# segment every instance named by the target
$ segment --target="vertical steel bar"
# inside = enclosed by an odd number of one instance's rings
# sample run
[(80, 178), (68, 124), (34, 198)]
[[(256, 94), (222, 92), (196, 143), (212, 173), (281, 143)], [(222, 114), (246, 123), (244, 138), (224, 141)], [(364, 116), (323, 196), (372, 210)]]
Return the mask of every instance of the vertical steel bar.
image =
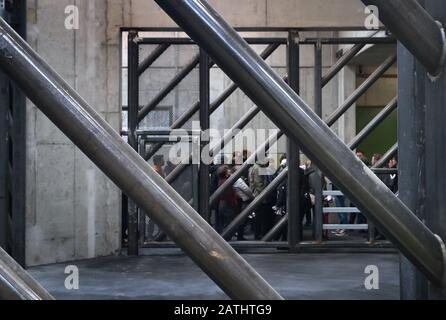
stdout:
[[(300, 187), (299, 174), (300, 156), (297, 144), (291, 140), (287, 138), (287, 160), (288, 166), (287, 189), (288, 237), (288, 243), (291, 251), (295, 250), (296, 246), (302, 239), (302, 222), (300, 208)], [(299, 36), (298, 32), (290, 31), (288, 35), (287, 51), (288, 71), (288, 83), (293, 90), (298, 94), (300, 90), (300, 67)]]
[[(426, 111), (425, 96), (425, 75), (424, 68), (404, 46), (400, 41), (398, 47), (398, 100), (403, 109), (398, 109), (398, 140), (400, 144), (398, 151), (399, 159), (403, 159), (398, 163), (399, 187), (399, 197), (420, 219), (425, 220), (426, 187), (425, 180), (425, 115)], [(400, 254), (400, 296), (402, 300), (428, 299), (428, 283), (424, 275), (404, 256)]]
[[(139, 47), (136, 40), (138, 37), (138, 32), (133, 30), (128, 32), (128, 132), (129, 130), (128, 138), (128, 142), (133, 149), (137, 151), (138, 149), (138, 139), (136, 131), (138, 126), (138, 119), (137, 119), (139, 107), (139, 78), (138, 74), (139, 56)], [(138, 233), (138, 209), (135, 203), (130, 198), (128, 201), (128, 255), (138, 255), (139, 240)]]
[(200, 110), (199, 115), (201, 131), (200, 144), (200, 157), (199, 180), (199, 209), (198, 211), (206, 221), (210, 222), (210, 208), (209, 204), (210, 190), (210, 177), (209, 164), (204, 162), (201, 158), (201, 155), (210, 150), (208, 145), (210, 140), (209, 130), (210, 126), (210, 114), (209, 110), (210, 106), (210, 79), (209, 58), (207, 54), (204, 50), (200, 49), (200, 62), (199, 67), (200, 77), (199, 81), (200, 99)]
[[(315, 114), (322, 119), (322, 45), (319, 40), (314, 47), (314, 64), (315, 62), (314, 71), (314, 106)], [(318, 168), (316, 172), (318, 178), (316, 186), (314, 186), (315, 190), (315, 201), (313, 223), (314, 237), (317, 242), (322, 242), (323, 238), (323, 198), (322, 173)]]
[[(446, 66), (442, 65), (439, 71), (440, 76), (434, 81), (425, 77), (425, 119), (426, 123), (425, 128), (425, 188), (426, 186), (425, 217), (426, 225), (436, 234), (442, 239), (446, 239), (446, 208), (445, 204), (446, 184), (446, 172), (445, 168), (446, 158), (446, 132), (445, 127), (446, 111), (445, 107), (446, 103)], [(446, 1), (440, 0), (425, 0), (425, 9), (435, 20), (440, 22), (444, 27), (446, 24)], [(429, 286), (429, 299), (446, 299), (446, 285), (442, 287), (434, 284)], [(444, 279), (446, 282), (446, 271)]]

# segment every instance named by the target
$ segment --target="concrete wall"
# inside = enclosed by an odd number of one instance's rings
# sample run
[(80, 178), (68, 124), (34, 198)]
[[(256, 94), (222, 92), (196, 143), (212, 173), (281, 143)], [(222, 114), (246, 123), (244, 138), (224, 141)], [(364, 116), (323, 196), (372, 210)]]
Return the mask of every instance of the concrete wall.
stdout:
[[(114, 254), (120, 249), (120, 230), (121, 200), (119, 190), (56, 128), (32, 104), (28, 102), (27, 129), (27, 212), (26, 259), (28, 265), (34, 265)], [(120, 130), (120, 27), (167, 27), (175, 25), (158, 7), (153, 1), (145, 0), (28, 0), (28, 38), (30, 43), (48, 63), (94, 107), (116, 130)], [(216, 9), (235, 26), (305, 27), (324, 26), (362, 26), (364, 20), (363, 7), (358, 0), (211, 0)], [(80, 20), (80, 30), (67, 30), (64, 26), (66, 5), (75, 5), (79, 8)], [(312, 88), (311, 61), (302, 72), (303, 96), (312, 105)], [(338, 88), (336, 82), (324, 91), (324, 102), (331, 108), (336, 104)], [(244, 111), (243, 107), (216, 126), (225, 127)], [(221, 74), (220, 80), (213, 88), (213, 94), (228, 84)], [(328, 52), (324, 60), (325, 70), (333, 60), (333, 52)], [(230, 103), (237, 103), (241, 96), (234, 96), (222, 112), (226, 113)], [(152, 91), (145, 92), (147, 98), (160, 86), (155, 86)], [(285, 65), (281, 61), (277, 67), (282, 73)], [(184, 93), (190, 89), (185, 81)], [(244, 106), (250, 103), (240, 103)]]

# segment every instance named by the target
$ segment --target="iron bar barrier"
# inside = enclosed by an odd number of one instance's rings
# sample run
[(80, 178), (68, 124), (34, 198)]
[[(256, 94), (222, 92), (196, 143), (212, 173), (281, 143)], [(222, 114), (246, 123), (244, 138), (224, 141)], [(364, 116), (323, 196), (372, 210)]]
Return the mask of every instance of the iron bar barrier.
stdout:
[(373, 5), (379, 9), (379, 18), (383, 23), (396, 37), (425, 67), (432, 76), (436, 76), (440, 73), (445, 57), (446, 51), (444, 37), (444, 31), (422, 6), (416, 0), (361, 0), (366, 6)]
[(158, 59), (170, 46), (170, 44), (166, 43), (162, 43), (164, 44), (161, 44), (156, 48), (139, 64), (137, 72), (139, 77), (140, 76)]
[(301, 148), (330, 179), (346, 194), (386, 237), (436, 285), (443, 286), (445, 279), (444, 243), (434, 234), (412, 213), (410, 209), (391, 192), (362, 161), (355, 156), (350, 150), (332, 131), (305, 103), (247, 44), (205, 0), (155, 0), (162, 9), (193, 39), (201, 46), (220, 67), (247, 95), (287, 136), (295, 141)]
[[(193, 106), (186, 111), (172, 124), (171, 129), (178, 129), (182, 127), (199, 109), (201, 104), (197, 101)], [(209, 113), (212, 114), (232, 93), (236, 91), (238, 87), (236, 84), (233, 83), (227, 88), (211, 103)], [(266, 59), (278, 48), (279, 44), (270, 44), (261, 54), (262, 59)], [(161, 148), (163, 144), (159, 143), (152, 146), (150, 150), (146, 153), (145, 159), (148, 160)]]
[(278, 176), (274, 178), (271, 182), (253, 201), (249, 203), (247, 207), (233, 219), (229, 225), (224, 228), (221, 235), (226, 239), (227, 239), (233, 236), (239, 226), (245, 222), (248, 217), (262, 202), (266, 197), (268, 197), (271, 192), (274, 192), (281, 183), (284, 182), (287, 177), (288, 172), (288, 168), (284, 168)]
[(45, 289), (25, 270), (11, 257), (0, 247), (0, 300), (54, 300), (54, 297)]
[(367, 79), (346, 99), (343, 104), (336, 109), (328, 118), (326, 122), (328, 126), (332, 125), (353, 105), (368, 89), (384, 74), (396, 61), (396, 54), (394, 54), (387, 58)]
[(4, 20), (0, 18), (0, 68), (14, 80), (43, 113), (93, 161), (124, 192), (161, 227), (171, 239), (190, 256), (229, 297), (237, 299), (281, 299), (280, 295), (228, 244), (215, 231), (194, 209), (145, 162), (131, 146), (127, 144), (113, 128), (90, 106), (21, 38), (13, 30)]
[(389, 102), (387, 106), (380, 111), (360, 132), (356, 135), (348, 145), (350, 149), (355, 149), (373, 130), (397, 108), (397, 96)]
[(398, 150), (398, 143), (395, 143), (382, 157), (372, 168), (373, 171), (376, 168), (381, 168), (385, 166), (389, 161), (391, 159), (397, 154)]

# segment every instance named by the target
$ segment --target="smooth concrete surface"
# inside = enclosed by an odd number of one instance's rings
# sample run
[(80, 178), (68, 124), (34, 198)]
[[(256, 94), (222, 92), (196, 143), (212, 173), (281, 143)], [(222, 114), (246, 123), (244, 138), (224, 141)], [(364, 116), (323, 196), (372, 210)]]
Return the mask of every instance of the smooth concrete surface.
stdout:
[[(58, 299), (227, 299), (226, 295), (186, 256), (178, 249), (144, 249), (145, 256), (133, 257), (119, 256), (94, 259), (62, 264), (33, 267), (28, 269), (34, 277)], [(289, 254), (270, 250), (265, 253), (242, 254), (244, 258), (275, 288), (287, 299), (399, 299), (399, 278), (398, 255), (394, 253), (315, 253)], [(64, 274), (65, 267), (70, 264), (79, 267), (79, 290), (67, 290), (64, 286), (66, 274)], [(364, 271), (368, 265), (377, 266), (379, 271), (379, 290), (366, 290), (364, 283), (367, 276)]]

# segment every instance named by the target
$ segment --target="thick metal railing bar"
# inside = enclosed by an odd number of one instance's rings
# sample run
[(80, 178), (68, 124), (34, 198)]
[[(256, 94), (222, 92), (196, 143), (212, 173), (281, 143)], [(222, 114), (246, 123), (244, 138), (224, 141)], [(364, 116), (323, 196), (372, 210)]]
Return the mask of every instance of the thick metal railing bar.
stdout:
[(436, 285), (443, 285), (445, 269), (441, 240), (434, 234), (409, 210), (407, 206), (392, 193), (361, 160), (356, 157), (351, 151), (321, 119), (315, 115), (305, 103), (246, 43), (212, 8), (205, 0), (156, 0), (159, 6), (202, 47), (219, 66), (251, 99), (288, 137), (298, 143), (303, 151), (360, 209), (389, 240)]
[[(211, 114), (234, 92), (239, 87), (233, 83), (227, 88), (211, 103), (209, 112)], [(199, 109), (199, 100), (193, 106), (186, 111), (172, 124), (171, 129), (177, 129), (182, 127)], [(267, 59), (279, 46), (277, 43), (269, 45), (262, 51), (261, 56), (263, 59)], [(162, 146), (162, 144), (153, 145), (146, 155), (144, 159), (149, 160)]]
[(394, 54), (387, 58), (367, 79), (347, 98), (341, 106), (340, 106), (328, 117), (326, 122), (328, 126), (332, 126), (356, 101), (385, 73), (396, 61), (396, 54)]
[(24, 40), (20, 38), (4, 20), (0, 19), (0, 68), (18, 84), (36, 106), (63, 132), (126, 194), (159, 225), (162, 230), (199, 265), (202, 270), (222, 288), (231, 298), (242, 299), (281, 299), (280, 295), (232, 248), (226, 243), (200, 215), (139, 156), (102, 117), (77, 94), (51, 67), (42, 60)]
[(155, 109), (158, 105), (177, 85), (198, 65), (199, 61), (199, 53), (192, 58), (192, 59), (186, 66), (182, 68), (166, 86), (146, 105), (141, 108), (138, 113), (138, 122), (141, 122), (151, 111)]
[(379, 10), (379, 18), (383, 23), (396, 37), (425, 67), (430, 74), (436, 76), (440, 71), (444, 61), (445, 47), (442, 31), (439, 26), (425, 9), (416, 0), (361, 0), (366, 5), (375, 5)]
[(386, 166), (390, 159), (396, 155), (398, 150), (398, 143), (395, 143), (382, 157), (372, 168), (372, 170), (373, 172), (375, 168), (380, 168)]
[(385, 119), (397, 108), (397, 96), (390, 101), (388, 105), (384, 108), (365, 126), (352, 140), (348, 145), (351, 150), (355, 149), (373, 130)]
[[(389, 44), (396, 43), (395, 39), (391, 37), (377, 37), (373, 38), (367, 37), (342, 37), (338, 38), (308, 38), (300, 40), (302, 45), (314, 45), (317, 41), (321, 40), (322, 44), (326, 45), (345, 44)], [(149, 45), (158, 45), (166, 43), (173, 45), (193, 45), (197, 43), (189, 38), (165, 38), (160, 37), (156, 38), (142, 38), (138, 40), (138, 44)], [(277, 44), (282, 45), (287, 44), (287, 38), (275, 37), (268, 38), (268, 37), (257, 38), (251, 37), (243, 38), (248, 44), (255, 45)]]
[[(289, 217), (289, 215), (287, 212), (273, 227), (261, 240), (262, 241), (270, 241), (280, 233), (287, 225)], [(289, 233), (288, 236), (289, 238)], [(295, 246), (298, 244), (294, 245)]]
[(272, 193), (276, 191), (277, 187), (286, 180), (288, 172), (288, 168), (285, 168), (278, 176), (274, 178), (272, 182), (240, 213), (236, 216), (226, 228), (222, 231), (221, 236), (227, 239), (232, 237), (237, 230), (240, 225), (243, 224), (250, 214), (261, 204), (264, 199)]
[[(189, 38), (179, 38), (165, 37), (167, 38), (159, 37), (155, 37), (151, 38), (143, 38), (139, 39), (138, 43), (146, 45), (154, 45), (159, 44), (168, 43), (172, 45), (196, 45), (196, 42)], [(248, 44), (253, 45), (267, 45), (274, 44), (279, 45), (286, 44), (286, 38), (276, 37), (246, 37), (245, 40)]]
[(170, 46), (171, 45), (167, 43), (163, 43), (158, 46), (139, 64), (137, 74), (138, 72), (138, 76), (140, 76), (158, 59)]
[(283, 131), (277, 131), (270, 136), (240, 167), (237, 171), (232, 174), (211, 196), (209, 201), (211, 206), (235, 183), (240, 177), (248, 171), (251, 165), (255, 163), (256, 159), (264, 155), (269, 148), (280, 139), (283, 134)]
[(332, 66), (330, 68), (325, 76), (323, 76), (321, 83), (324, 88), (332, 78), (346, 65), (350, 62), (352, 58), (356, 56), (366, 45), (367, 44), (356, 44), (345, 53), (343, 54), (341, 58), (338, 59), (336, 63)]
[(11, 257), (0, 247), (0, 300), (54, 300), (54, 297), (45, 289), (25, 270)]

